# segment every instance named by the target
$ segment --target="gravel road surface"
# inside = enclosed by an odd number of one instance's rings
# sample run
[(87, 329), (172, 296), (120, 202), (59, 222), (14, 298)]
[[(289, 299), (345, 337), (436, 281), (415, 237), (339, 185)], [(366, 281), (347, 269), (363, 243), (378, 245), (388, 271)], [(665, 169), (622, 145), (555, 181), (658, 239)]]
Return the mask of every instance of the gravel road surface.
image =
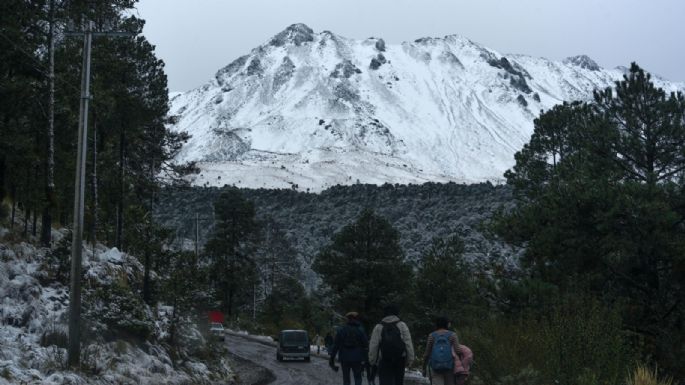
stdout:
[[(226, 337), (227, 348), (241, 363), (237, 371), (241, 385), (264, 385), (268, 384), (281, 385), (331, 385), (342, 384), (342, 376), (340, 372), (334, 372), (329, 366), (326, 358), (312, 355), (311, 362), (293, 361), (277, 362), (276, 357), (276, 347), (272, 344), (258, 340), (252, 337), (228, 333)], [(417, 379), (405, 378), (405, 384), (409, 385), (422, 383)], [(251, 370), (263, 374), (252, 375)], [(249, 368), (249, 363), (254, 364), (253, 368)], [(366, 384), (366, 378), (363, 383)]]

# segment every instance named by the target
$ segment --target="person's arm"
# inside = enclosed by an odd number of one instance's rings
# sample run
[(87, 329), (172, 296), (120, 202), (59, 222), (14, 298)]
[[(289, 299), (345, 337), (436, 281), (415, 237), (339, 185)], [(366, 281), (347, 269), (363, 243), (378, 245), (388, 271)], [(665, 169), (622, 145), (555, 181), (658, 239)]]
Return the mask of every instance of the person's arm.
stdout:
[(454, 331), (450, 336), (449, 340), (453, 349), (454, 349), (455, 354), (460, 355), (462, 354), (461, 351), (459, 340), (457, 335)]
[(342, 339), (343, 329), (341, 329), (341, 330), (337, 332), (334, 341), (332, 349), (330, 353), (330, 363), (334, 363), (335, 358), (339, 350), (342, 345)]
[(372, 332), (371, 339), (369, 343), (369, 354), (368, 352), (369, 360), (370, 365), (376, 365), (378, 360), (378, 354), (382, 325), (379, 324), (375, 326)]
[(405, 345), (407, 356), (406, 355), (407, 360), (406, 365), (409, 367), (415, 358), (415, 354), (412, 341), (410, 332), (407, 325), (401, 321), (397, 325), (400, 330)]
[(425, 352), (424, 350), (423, 363), (424, 367), (428, 365), (427, 364), (429, 360), (431, 355), (434, 342), (433, 334), (432, 333), (430, 333), (427, 339), (426, 346)]

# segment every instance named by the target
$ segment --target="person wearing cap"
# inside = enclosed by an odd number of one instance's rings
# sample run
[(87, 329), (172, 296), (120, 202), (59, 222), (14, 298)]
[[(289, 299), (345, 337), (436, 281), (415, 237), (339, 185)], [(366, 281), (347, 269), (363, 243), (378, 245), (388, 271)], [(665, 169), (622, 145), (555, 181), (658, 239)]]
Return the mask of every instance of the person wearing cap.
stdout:
[(363, 363), (366, 362), (366, 354), (368, 347), (368, 339), (358, 319), (358, 313), (354, 312), (350, 312), (346, 314), (347, 324), (336, 333), (334, 344), (330, 355), (329, 364), (335, 370), (335, 359), (337, 355), (341, 364), (343, 377), (343, 385), (351, 385), (350, 371), (351, 371), (356, 385), (362, 385), (362, 377)]

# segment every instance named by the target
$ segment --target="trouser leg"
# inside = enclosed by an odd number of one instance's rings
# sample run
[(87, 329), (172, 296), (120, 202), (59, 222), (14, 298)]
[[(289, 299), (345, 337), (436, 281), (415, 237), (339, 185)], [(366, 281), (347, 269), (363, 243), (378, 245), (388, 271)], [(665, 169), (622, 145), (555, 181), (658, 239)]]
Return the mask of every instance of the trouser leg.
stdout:
[(351, 365), (355, 383), (355, 385), (362, 385), (362, 366), (360, 362), (356, 362)]
[(454, 374), (450, 373), (432, 373), (431, 376), (431, 380), (433, 385), (454, 385), (455, 383), (455, 379)]
[(405, 364), (404, 361), (399, 362), (395, 363), (384, 363), (382, 360), (378, 367), (379, 385), (403, 385)]
[(388, 364), (381, 361), (378, 366), (378, 377), (379, 385), (395, 385), (395, 381), (394, 376), (391, 365)]
[(395, 377), (395, 385), (403, 385), (405, 370), (405, 362), (403, 361), (396, 365), (394, 369)]
[(345, 362), (341, 362), (341, 368), (343, 376), (343, 385), (351, 385), (350, 378), (350, 368), (351, 370), (350, 364), (349, 364)]

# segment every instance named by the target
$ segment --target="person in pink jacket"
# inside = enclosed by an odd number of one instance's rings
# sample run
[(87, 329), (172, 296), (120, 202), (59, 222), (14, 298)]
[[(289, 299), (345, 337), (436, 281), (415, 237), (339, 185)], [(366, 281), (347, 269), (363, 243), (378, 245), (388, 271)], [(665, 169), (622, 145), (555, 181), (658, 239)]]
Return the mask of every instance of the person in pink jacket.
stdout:
[(470, 373), (470, 368), (473, 362), (473, 354), (470, 348), (464, 345), (459, 345), (459, 351), (455, 352), (455, 350), (452, 351), (455, 362), (454, 368), (455, 380), (455, 385), (464, 385)]

